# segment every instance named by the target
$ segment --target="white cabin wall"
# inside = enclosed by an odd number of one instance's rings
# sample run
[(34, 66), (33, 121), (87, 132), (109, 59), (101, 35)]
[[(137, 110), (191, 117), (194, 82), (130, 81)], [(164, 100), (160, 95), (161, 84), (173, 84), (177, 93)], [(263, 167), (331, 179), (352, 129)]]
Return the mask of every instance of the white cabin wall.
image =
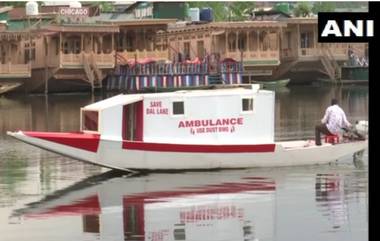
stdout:
[(269, 91), (261, 91), (259, 95), (257, 95), (255, 107), (256, 109), (256, 113), (254, 117), (254, 122), (256, 126), (253, 136), (265, 136), (265, 140), (270, 143), (270, 142), (274, 142), (274, 138), (275, 132), (274, 134), (275, 122), (274, 116), (275, 110), (275, 92)]
[[(239, 95), (233, 94), (229, 95), (184, 97), (179, 97), (145, 98), (144, 103), (144, 142), (168, 143), (205, 144), (236, 144), (273, 143), (274, 139), (274, 96), (273, 92), (268, 92), (256, 94), (252, 91), (252, 95)], [(203, 120), (215, 120), (224, 118), (243, 118), (243, 125), (229, 125), (220, 127), (228, 127), (230, 131), (219, 131), (220, 126), (217, 127), (218, 131), (215, 132), (210, 129), (204, 133), (198, 133), (198, 127), (179, 127), (180, 121)], [(172, 116), (172, 101), (185, 100), (185, 116)], [(242, 98), (254, 96), (254, 111), (250, 113), (242, 113)], [(161, 107), (152, 109), (167, 109), (168, 114), (157, 114), (158, 110), (154, 110), (155, 114), (147, 114), (147, 110), (153, 101), (157, 101), (161, 103)], [(234, 131), (231, 132), (232, 126), (234, 126)], [(215, 128), (215, 126), (209, 126), (208, 128)], [(192, 134), (191, 128), (194, 132)]]
[(122, 118), (123, 106), (121, 105), (117, 105), (119, 106), (116, 106), (101, 110), (100, 113), (99, 131), (102, 136), (111, 139), (118, 140), (122, 140)]

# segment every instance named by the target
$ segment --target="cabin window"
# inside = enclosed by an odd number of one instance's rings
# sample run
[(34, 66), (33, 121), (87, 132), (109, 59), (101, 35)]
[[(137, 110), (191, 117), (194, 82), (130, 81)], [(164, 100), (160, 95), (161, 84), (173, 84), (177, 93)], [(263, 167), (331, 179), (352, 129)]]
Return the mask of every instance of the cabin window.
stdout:
[(131, 52), (135, 51), (136, 47), (136, 41), (137, 37), (136, 36), (136, 32), (134, 31), (128, 31), (126, 37), (126, 50), (130, 52)]
[(292, 42), (291, 33), (292, 32), (286, 32), (287, 45), (287, 49), (292, 49), (291, 42)]
[(239, 33), (238, 38), (238, 47), (239, 51), (246, 51), (247, 43), (246, 45), (247, 41), (247, 34), (245, 33)]
[(235, 52), (236, 50), (236, 34), (234, 33), (229, 33), (228, 38), (228, 50), (231, 52)]
[(69, 52), (69, 45), (67, 41), (66, 40), (63, 44), (63, 50), (64, 54), (68, 54)]
[(182, 101), (175, 101), (177, 102), (173, 102), (173, 115), (183, 115), (184, 113), (184, 102)]
[(197, 54), (200, 59), (203, 59), (204, 57), (205, 50), (204, 45), (204, 41), (197, 41)]
[(301, 48), (313, 48), (314, 46), (313, 37), (314, 39), (313, 33), (311, 32), (304, 32), (302, 33), (301, 34)]
[(81, 47), (80, 40), (73, 40), (73, 53), (78, 54), (81, 52)]
[(243, 98), (242, 101), (242, 111), (245, 112), (249, 112), (253, 111), (253, 98)]
[(31, 45), (28, 43), (27, 42), (24, 46), (24, 62), (27, 63), (30, 61), (34, 61), (36, 58), (35, 45), (34, 41)]
[(251, 31), (249, 34), (249, 50), (252, 51), (257, 51), (258, 49), (258, 45), (259, 41), (258, 39), (258, 35), (256, 31)]
[(98, 131), (98, 111), (88, 111), (84, 110), (83, 112), (82, 110), (82, 130), (85, 131)]
[(184, 56), (186, 60), (190, 59), (190, 42), (184, 42)]

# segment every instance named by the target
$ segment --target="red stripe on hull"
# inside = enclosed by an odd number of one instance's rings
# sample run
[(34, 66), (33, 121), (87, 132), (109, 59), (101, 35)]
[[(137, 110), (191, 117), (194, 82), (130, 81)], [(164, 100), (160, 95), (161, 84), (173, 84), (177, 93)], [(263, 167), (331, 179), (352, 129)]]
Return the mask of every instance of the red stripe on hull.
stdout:
[(93, 152), (97, 152), (99, 144), (100, 139), (100, 135), (98, 134), (75, 133), (68, 133), (46, 132), (38, 132), (24, 131), (23, 133), (28, 136), (45, 140), (56, 143), (61, 144), (80, 149)]
[(123, 141), (123, 149), (136, 150), (146, 151), (169, 152), (179, 152), (202, 153), (236, 153), (259, 152), (257, 153), (264, 152), (274, 152), (275, 148), (275, 144), (268, 144), (246, 145), (202, 145), (180, 144), (154, 143), (135, 142)]

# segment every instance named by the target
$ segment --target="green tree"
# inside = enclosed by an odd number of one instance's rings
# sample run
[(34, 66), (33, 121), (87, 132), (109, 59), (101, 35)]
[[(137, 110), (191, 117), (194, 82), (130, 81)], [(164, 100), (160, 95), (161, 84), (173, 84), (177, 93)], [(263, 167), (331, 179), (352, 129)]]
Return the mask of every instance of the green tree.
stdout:
[(312, 8), (312, 12), (316, 14), (319, 12), (334, 12), (336, 7), (336, 4), (333, 2), (315, 2)]
[(190, 8), (203, 8), (208, 7), (213, 9), (214, 19), (214, 21), (237, 21), (246, 20), (250, 12), (254, 9), (256, 3), (252, 2), (240, 2), (236, 1), (224, 2), (208, 2), (204, 1), (206, 2), (190, 2), (188, 3)]
[(306, 17), (310, 15), (311, 13), (311, 9), (310, 5), (306, 2), (299, 2), (293, 10), (294, 15), (297, 17)]
[(254, 2), (226, 2), (230, 4), (228, 5), (227, 5), (231, 16), (231, 20), (238, 21), (247, 20), (248, 17), (250, 12), (252, 12), (255, 7), (255, 6)]

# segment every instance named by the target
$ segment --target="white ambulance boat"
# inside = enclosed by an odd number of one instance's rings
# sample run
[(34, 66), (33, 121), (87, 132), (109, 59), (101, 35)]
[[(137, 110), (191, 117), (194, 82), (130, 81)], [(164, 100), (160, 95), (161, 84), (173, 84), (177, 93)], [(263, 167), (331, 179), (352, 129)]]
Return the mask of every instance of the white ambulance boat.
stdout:
[(8, 134), (20, 140), (47, 150), (83, 161), (115, 169), (127, 170), (142, 169), (152, 170), (242, 168), (322, 164), (337, 160), (346, 155), (361, 152), (369, 146), (367, 140), (344, 142), (335, 144), (325, 143), (319, 147), (305, 140), (279, 142), (274, 142), (274, 92), (260, 89), (258, 85), (250, 85), (249, 88), (239, 86), (232, 88), (220, 88), (205, 90), (193, 90), (162, 93), (119, 95), (81, 108), (81, 131), (76, 133), (37, 132), (29, 131), (8, 132)]

